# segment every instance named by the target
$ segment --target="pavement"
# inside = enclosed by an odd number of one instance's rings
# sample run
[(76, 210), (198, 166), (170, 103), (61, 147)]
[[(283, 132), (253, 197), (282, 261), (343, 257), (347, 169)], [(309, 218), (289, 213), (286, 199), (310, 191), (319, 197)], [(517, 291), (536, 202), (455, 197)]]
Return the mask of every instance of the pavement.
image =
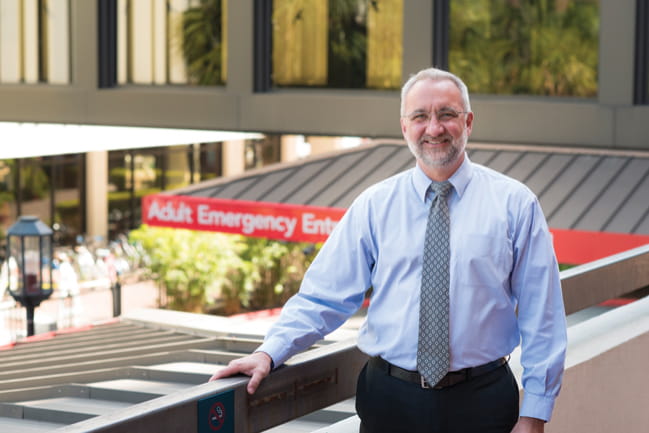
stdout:
[[(113, 294), (110, 288), (110, 284), (95, 284), (82, 287), (79, 294), (75, 296), (59, 296), (56, 292), (48, 299), (44, 301), (35, 309), (34, 318), (35, 335), (53, 331), (70, 330), (96, 324), (109, 322), (115, 320), (113, 305)], [(144, 308), (159, 308), (161, 291), (153, 281), (140, 281), (123, 285), (121, 289), (121, 314)], [(26, 314), (25, 309), (19, 306), (9, 307), (14, 302), (9, 298), (5, 298), (0, 309), (0, 345), (8, 344), (15, 340), (24, 338), (26, 334)]]

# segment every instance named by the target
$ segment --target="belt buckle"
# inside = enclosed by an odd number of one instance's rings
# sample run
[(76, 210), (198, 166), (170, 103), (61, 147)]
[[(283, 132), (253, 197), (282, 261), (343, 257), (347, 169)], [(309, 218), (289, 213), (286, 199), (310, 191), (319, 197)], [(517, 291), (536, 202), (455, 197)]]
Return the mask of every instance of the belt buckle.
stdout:
[(424, 389), (429, 389), (431, 388), (423, 376), (424, 375), (420, 375), (420, 380), (421, 388)]

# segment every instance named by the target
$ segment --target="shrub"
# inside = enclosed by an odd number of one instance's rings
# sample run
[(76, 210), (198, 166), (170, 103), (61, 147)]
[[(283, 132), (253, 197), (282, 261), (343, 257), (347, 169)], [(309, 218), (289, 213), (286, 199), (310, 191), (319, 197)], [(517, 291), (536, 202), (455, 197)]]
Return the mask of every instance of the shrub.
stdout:
[(149, 257), (151, 277), (166, 290), (170, 308), (196, 312), (200, 311), (233, 314), (246, 309), (260, 309), (280, 306), (298, 290), (301, 280), (317, 249), (308, 244), (292, 243), (218, 233), (142, 226), (129, 234), (130, 240), (141, 244)]

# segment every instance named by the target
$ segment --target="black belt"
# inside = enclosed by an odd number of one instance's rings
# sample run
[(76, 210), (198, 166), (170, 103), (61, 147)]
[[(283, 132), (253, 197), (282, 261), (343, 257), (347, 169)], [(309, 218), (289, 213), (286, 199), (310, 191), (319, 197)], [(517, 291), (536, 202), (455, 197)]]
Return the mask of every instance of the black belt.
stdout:
[(508, 362), (504, 357), (480, 366), (449, 372), (434, 386), (430, 386), (420, 374), (416, 371), (406, 370), (392, 364), (379, 357), (371, 357), (368, 364), (373, 367), (379, 369), (396, 378), (409, 382), (420, 384), (422, 388), (431, 389), (440, 389), (453, 386), (492, 371), (504, 365)]

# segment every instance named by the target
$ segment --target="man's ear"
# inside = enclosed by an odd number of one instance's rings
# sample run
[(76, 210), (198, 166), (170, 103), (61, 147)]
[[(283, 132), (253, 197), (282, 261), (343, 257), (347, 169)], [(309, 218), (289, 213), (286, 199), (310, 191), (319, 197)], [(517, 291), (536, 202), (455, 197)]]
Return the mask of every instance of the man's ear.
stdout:
[(466, 124), (467, 136), (471, 135), (474, 117), (474, 116), (473, 112), (469, 112), (468, 114), (467, 112), (466, 122)]
[(408, 120), (404, 117), (400, 117), (400, 122), (402, 134), (406, 139), (406, 126), (407, 128), (406, 120)]

